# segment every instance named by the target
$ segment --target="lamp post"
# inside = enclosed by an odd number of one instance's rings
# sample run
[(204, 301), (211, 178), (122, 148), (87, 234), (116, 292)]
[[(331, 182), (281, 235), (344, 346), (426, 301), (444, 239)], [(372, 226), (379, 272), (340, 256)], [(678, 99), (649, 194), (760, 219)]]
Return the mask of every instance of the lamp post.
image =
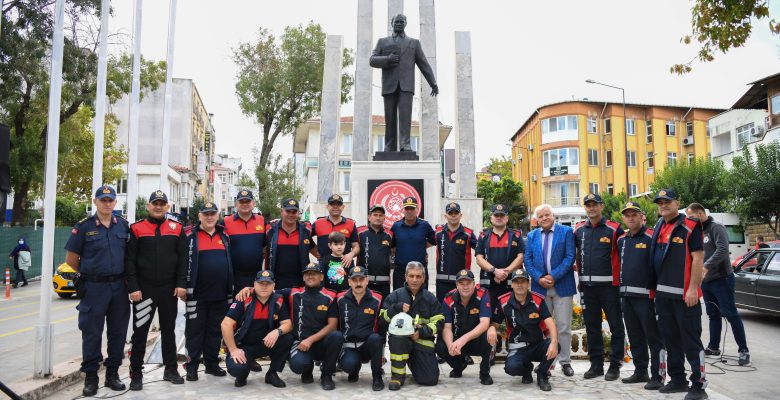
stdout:
[(591, 79), (587, 79), (586, 83), (599, 85), (621, 90), (622, 94), (623, 113), (624, 125), (624, 137), (625, 149), (626, 153), (625, 155), (626, 159), (625, 164), (625, 187), (626, 193), (628, 193), (629, 179), (627, 157), (628, 147), (626, 123), (627, 120), (625, 95), (625, 91), (623, 88), (599, 82), (595, 81)]

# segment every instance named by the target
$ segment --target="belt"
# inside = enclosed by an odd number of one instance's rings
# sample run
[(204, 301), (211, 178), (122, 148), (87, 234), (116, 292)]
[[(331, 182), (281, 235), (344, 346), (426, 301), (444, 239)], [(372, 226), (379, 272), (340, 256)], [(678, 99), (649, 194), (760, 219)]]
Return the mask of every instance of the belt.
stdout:
[(456, 281), (458, 276), (456, 275), (441, 274), (437, 274), (436, 279), (438, 281), (451, 282)]
[(361, 347), (365, 342), (366, 341), (363, 341), (359, 342), (344, 342), (342, 348), (348, 348), (357, 349)]
[(620, 288), (620, 292), (623, 293), (631, 293), (638, 294), (649, 295), (650, 291), (649, 289), (639, 287), (631, 286), (621, 286)]
[(116, 275), (99, 276), (87, 275), (81, 275), (81, 278), (88, 282), (92, 282), (105, 283), (114, 282), (125, 278), (123, 274), (118, 274)]
[(480, 282), (480, 285), (485, 287), (489, 287), (491, 283), (490, 279), (480, 279), (479, 284)]
[(598, 275), (594, 276), (588, 275), (583, 275), (585, 276), (580, 276), (579, 279), (582, 282), (612, 282), (614, 277), (610, 276), (604, 276)]
[(676, 287), (664, 285), (657, 285), (656, 290), (657, 292), (661, 292), (673, 294), (678, 295), (682, 295), (684, 294), (684, 290), (685, 289)]
[(516, 343), (509, 343), (508, 346), (508, 350), (516, 350), (521, 349), (531, 344), (527, 342), (518, 342)]
[(367, 277), (370, 283), (371, 282), (390, 282), (390, 277), (388, 276), (382, 276), (372, 275), (368, 275)]

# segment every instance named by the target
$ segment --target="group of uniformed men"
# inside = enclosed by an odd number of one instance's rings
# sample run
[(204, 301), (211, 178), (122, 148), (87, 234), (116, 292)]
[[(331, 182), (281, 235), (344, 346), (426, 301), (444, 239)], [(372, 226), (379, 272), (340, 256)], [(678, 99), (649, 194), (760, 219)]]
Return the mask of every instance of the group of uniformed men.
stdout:
[[(418, 202), (413, 196), (403, 199), (404, 218), (384, 229), (385, 209), (380, 205), (371, 206), (366, 227), (342, 215), (344, 200), (336, 194), (328, 198), (328, 215), (311, 223), (300, 221), (298, 200), (288, 198), (281, 203), (281, 219), (269, 222), (254, 212), (254, 194), (244, 189), (236, 197), (236, 212), (219, 222), (218, 207), (207, 201), (199, 211), (199, 222), (188, 234), (181, 224), (165, 217), (169, 207), (165, 192), (152, 192), (147, 205), (148, 217), (132, 224), (113, 214), (116, 190), (106, 185), (95, 193), (96, 214), (77, 224), (67, 244), (67, 263), (80, 272), (82, 298), (78, 308), (83, 341), (84, 396), (96, 394), (103, 327), (107, 324), (108, 353), (105, 386), (117, 391), (125, 388), (118, 375), (132, 302), (132, 348), (130, 356), (130, 390), (143, 389), (142, 367), (148, 330), (155, 312), (159, 310), (165, 380), (175, 384), (198, 380), (199, 364), (204, 363), (206, 374), (235, 377), (235, 386), (245, 386), (250, 372), (263, 370), (255, 359), (267, 355), (272, 360), (264, 382), (277, 387), (286, 387), (279, 375), (286, 362), (305, 384), (313, 382), (314, 362), (319, 362), (321, 388), (334, 390), (333, 376), (339, 368), (355, 383), (362, 363), (370, 362), (373, 390), (383, 390), (383, 348), (389, 344), (390, 390), (398, 390), (405, 382), (407, 366), (419, 385), (437, 385), (439, 376), (438, 359), (451, 365), (450, 377), (459, 378), (473, 356), (480, 356), (479, 381), (491, 385), (490, 370), (499, 336), (507, 337), (505, 372), (527, 384), (536, 381), (541, 390), (550, 391), (549, 375), (557, 358), (566, 377), (574, 375), (570, 364), (572, 297), (577, 291), (574, 271), (578, 272), (591, 366), (584, 376), (587, 380), (603, 374), (602, 310), (613, 337), (606, 380), (617, 380), (624, 353), (623, 319), (627, 328), (636, 370), (624, 383), (648, 382), (644, 388), (670, 392), (688, 392), (686, 399), (706, 398), (699, 299), (702, 270), (702, 231), (699, 223), (678, 214), (679, 203), (673, 189), (661, 190), (655, 197), (661, 219), (653, 230), (645, 227), (642, 209), (631, 201), (621, 210), (628, 232), (602, 216), (603, 202), (597, 193), (583, 198), (588, 219), (572, 228), (554, 223), (551, 206), (541, 205), (534, 212), (540, 226), (524, 240), (519, 230), (508, 228), (508, 207), (498, 203), (491, 208), (491, 227), (478, 234), (461, 224), (461, 205), (452, 202), (445, 207), (446, 224), (434, 228), (418, 216)], [(174, 329), (178, 298), (186, 302), (186, 348), (185, 379), (177, 371)], [(435, 246), (435, 295), (428, 291), (427, 247)], [(219, 349), (225, 342), (227, 372), (219, 366)], [(691, 364), (690, 389), (685, 380), (684, 357)], [(472, 250), (476, 255), (479, 277), (471, 271)], [(309, 263), (311, 253), (320, 263)], [(666, 364), (671, 380), (666, 384)]]

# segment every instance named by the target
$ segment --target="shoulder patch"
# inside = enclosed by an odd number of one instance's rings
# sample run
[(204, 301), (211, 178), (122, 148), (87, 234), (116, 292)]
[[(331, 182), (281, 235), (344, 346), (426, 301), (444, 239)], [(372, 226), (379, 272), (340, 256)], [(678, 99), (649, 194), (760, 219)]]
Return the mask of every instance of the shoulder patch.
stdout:
[(357, 231), (358, 233), (362, 233), (368, 230), (368, 227), (364, 225), (365, 226), (361, 226), (357, 227)]
[(465, 233), (469, 234), (469, 235), (473, 233), (473, 230), (469, 228), (464, 226), (463, 229)]

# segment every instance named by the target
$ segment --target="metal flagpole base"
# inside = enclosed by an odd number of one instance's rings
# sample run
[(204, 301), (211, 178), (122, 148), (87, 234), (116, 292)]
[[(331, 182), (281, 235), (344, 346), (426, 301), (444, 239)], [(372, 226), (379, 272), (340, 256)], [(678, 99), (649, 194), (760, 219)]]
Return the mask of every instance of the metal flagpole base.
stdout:
[(52, 362), (51, 358), (52, 352), (52, 343), (51, 339), (52, 335), (52, 324), (47, 324), (45, 325), (36, 325), (36, 332), (35, 358), (34, 373), (34, 378), (38, 379), (47, 378), (52, 375)]

